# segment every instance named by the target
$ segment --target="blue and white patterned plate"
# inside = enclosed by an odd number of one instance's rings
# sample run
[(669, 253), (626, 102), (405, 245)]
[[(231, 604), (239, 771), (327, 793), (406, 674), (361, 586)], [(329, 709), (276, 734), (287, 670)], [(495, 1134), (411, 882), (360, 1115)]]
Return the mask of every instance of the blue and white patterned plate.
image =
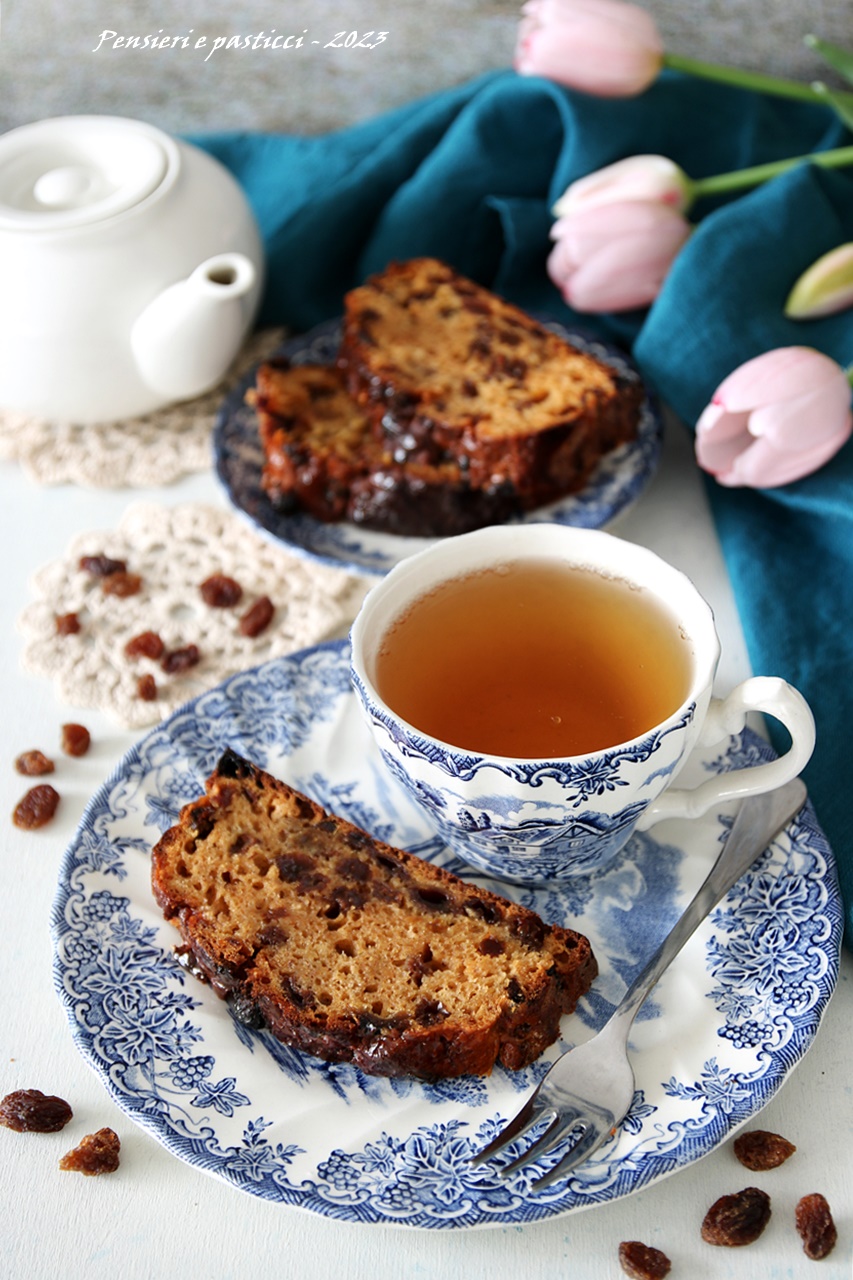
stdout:
[[(255, 382), (254, 369), (230, 393), (220, 409), (212, 436), (216, 474), (231, 505), (263, 535), (312, 560), (355, 572), (384, 575), (400, 560), (430, 544), (430, 539), (405, 537), (364, 529), (346, 522), (327, 524), (303, 514), (285, 515), (276, 509), (260, 486), (263, 458), (254, 409), (245, 402), (245, 393)], [(643, 401), (637, 438), (603, 458), (583, 491), (520, 518), (526, 522), (546, 520), (586, 528), (604, 527), (637, 499), (658, 466), (662, 443), (662, 421), (656, 405), (648, 395)], [(278, 353), (296, 363), (325, 363), (335, 360), (340, 340), (341, 321), (331, 321), (285, 343)], [(570, 340), (575, 346), (603, 360), (625, 377), (637, 381), (637, 370), (618, 349), (549, 323), (549, 327)]]
[[(91, 801), (64, 859), (52, 920), (55, 981), (78, 1045), (121, 1108), (177, 1156), (255, 1196), (352, 1222), (444, 1229), (519, 1224), (546, 1219), (625, 1196), (689, 1164), (715, 1148), (768, 1101), (809, 1047), (837, 977), (842, 920), (833, 856), (809, 806), (780, 836), (697, 933), (646, 1003), (631, 1035), (638, 1093), (618, 1135), (566, 1181), (534, 1195), (529, 1170), (500, 1182), (492, 1165), (470, 1168), (469, 1159), (515, 1111), (560, 1049), (589, 1038), (601, 1025), (700, 882), (731, 824), (726, 813), (687, 823), (670, 822), (632, 840), (608, 872), (547, 891), (496, 886), (552, 920), (570, 924), (589, 935), (602, 970), (590, 994), (562, 1025), (563, 1040), (526, 1071), (437, 1083), (370, 1078), (348, 1065), (329, 1065), (234, 1023), (224, 1002), (179, 967), (171, 952), (180, 935), (160, 917), (149, 887), (149, 850), (186, 802), (198, 794), (226, 744), (378, 836), (466, 872), (429, 832), (404, 792), (384, 773), (350, 690), (347, 644), (334, 641), (238, 675), (184, 707), (137, 744)], [(719, 751), (690, 761), (686, 781), (772, 753), (749, 731)]]

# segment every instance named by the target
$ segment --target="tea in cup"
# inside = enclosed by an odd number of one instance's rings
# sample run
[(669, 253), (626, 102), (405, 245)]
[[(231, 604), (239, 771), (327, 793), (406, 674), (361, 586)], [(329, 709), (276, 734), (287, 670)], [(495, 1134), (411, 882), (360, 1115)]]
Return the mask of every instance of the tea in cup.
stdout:
[[(598, 871), (611, 862), (636, 829), (644, 830), (664, 817), (697, 816), (718, 802), (774, 789), (802, 771), (814, 747), (814, 721), (804, 698), (781, 678), (747, 679), (724, 699), (711, 697), (720, 648), (710, 608), (688, 578), (651, 552), (606, 533), (544, 523), (491, 527), (442, 541), (399, 563), (367, 596), (352, 629), (352, 678), (363, 713), (388, 767), (418, 803), (441, 838), (472, 867), (496, 877), (532, 884)], [(710, 744), (741, 731), (751, 710), (780, 719), (791, 735), (791, 748), (779, 759), (717, 775), (689, 791), (670, 785), (695, 746)]]

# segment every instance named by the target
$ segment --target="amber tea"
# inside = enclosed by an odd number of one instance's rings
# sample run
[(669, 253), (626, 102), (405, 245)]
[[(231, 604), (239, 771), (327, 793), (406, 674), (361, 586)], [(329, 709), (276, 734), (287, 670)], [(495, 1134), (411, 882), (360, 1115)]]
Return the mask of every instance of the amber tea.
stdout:
[(384, 702), (417, 729), (457, 747), (486, 754), (522, 758), (556, 758), (588, 753), (635, 738), (667, 718), (686, 699), (691, 675), (691, 647), (672, 615), (644, 589), (584, 568), (529, 558), (448, 580), (413, 603), (389, 629), (376, 658), (375, 684)]

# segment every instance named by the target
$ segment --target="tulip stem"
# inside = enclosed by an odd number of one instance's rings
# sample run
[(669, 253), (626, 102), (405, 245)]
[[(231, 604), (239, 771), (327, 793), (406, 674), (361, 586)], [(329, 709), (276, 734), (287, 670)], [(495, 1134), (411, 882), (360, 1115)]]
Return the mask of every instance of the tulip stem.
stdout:
[(817, 152), (705, 178), (690, 181), (690, 193), (692, 200), (707, 196), (713, 196), (760, 185), (768, 180), (806, 163), (812, 163), (825, 168), (841, 167), (853, 163), (853, 146)]
[(708, 63), (675, 53), (665, 52), (662, 60), (667, 67), (699, 77), (729, 84), (742, 88), (819, 104), (826, 105), (826, 99), (808, 85), (757, 72)]

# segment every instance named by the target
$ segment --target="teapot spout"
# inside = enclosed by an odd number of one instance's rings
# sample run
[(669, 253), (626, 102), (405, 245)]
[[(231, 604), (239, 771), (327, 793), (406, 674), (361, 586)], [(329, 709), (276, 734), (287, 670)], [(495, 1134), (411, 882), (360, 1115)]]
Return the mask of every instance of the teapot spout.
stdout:
[(140, 376), (150, 389), (171, 400), (189, 399), (209, 390), (223, 377), (238, 351), (253, 318), (257, 276), (253, 263), (242, 253), (224, 253), (210, 258), (199, 265), (188, 278), (170, 286), (150, 302), (136, 320), (131, 331), (131, 346)]

